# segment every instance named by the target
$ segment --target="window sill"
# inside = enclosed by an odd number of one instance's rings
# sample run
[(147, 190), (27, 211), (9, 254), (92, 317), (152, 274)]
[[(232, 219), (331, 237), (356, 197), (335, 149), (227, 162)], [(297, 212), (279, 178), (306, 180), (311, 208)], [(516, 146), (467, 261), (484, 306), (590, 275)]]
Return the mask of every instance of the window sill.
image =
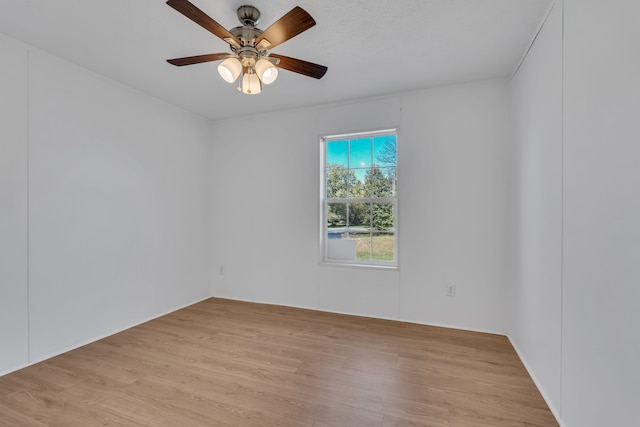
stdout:
[(374, 270), (396, 271), (400, 270), (399, 269), (398, 265), (392, 265), (370, 264), (354, 263), (350, 262), (330, 261), (322, 261), (318, 264), (322, 267), (329, 267), (350, 268)]

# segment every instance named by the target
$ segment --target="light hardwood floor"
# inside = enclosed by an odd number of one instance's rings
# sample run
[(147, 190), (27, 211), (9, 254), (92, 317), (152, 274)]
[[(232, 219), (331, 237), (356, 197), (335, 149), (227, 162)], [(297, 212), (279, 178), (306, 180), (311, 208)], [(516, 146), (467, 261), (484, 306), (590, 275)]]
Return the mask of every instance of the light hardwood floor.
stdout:
[(558, 425), (507, 339), (502, 336), (290, 308), (248, 303), (213, 298), (0, 378), (0, 426), (135, 426), (278, 426), (475, 427), (530, 426), (549, 427)]

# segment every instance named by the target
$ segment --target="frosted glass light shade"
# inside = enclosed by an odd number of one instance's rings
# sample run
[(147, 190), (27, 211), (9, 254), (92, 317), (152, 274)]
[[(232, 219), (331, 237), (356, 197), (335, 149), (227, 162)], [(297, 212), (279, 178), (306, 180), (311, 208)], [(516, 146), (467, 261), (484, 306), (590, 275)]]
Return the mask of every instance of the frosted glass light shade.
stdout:
[(262, 58), (256, 62), (255, 69), (256, 73), (262, 82), (262, 83), (267, 85), (272, 83), (276, 80), (278, 75), (278, 71), (276, 67), (269, 61)]
[(218, 71), (220, 75), (223, 79), (229, 83), (233, 83), (238, 77), (242, 71), (242, 66), (240, 62), (237, 58), (231, 58), (227, 59), (218, 65)]
[(257, 74), (253, 73), (248, 73), (243, 75), (242, 84), (242, 89), (243, 93), (248, 94), (257, 94), (261, 92), (261, 82)]

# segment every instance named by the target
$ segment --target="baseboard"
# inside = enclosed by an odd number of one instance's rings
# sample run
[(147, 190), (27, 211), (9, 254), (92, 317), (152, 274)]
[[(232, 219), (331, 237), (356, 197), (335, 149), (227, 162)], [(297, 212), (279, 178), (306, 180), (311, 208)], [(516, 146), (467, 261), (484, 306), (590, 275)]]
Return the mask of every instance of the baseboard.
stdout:
[(523, 354), (520, 350), (517, 345), (509, 334), (506, 335), (517, 354), (519, 358), (522, 362), (529, 375), (538, 389), (550, 410), (554, 416), (560, 427), (567, 427), (561, 418), (559, 410), (555, 406), (544, 389), (531, 368)]
[(436, 327), (489, 334), (494, 335), (506, 336), (506, 333), (487, 330), (435, 323), (420, 322), (415, 320), (393, 317), (377, 316), (359, 313), (335, 310), (330, 310), (317, 307), (311, 307), (271, 302), (259, 301), (223, 296), (211, 296), (211, 298), (223, 299), (251, 303), (278, 306), (293, 308), (297, 308), (322, 312), (368, 318), (394, 321), (419, 325)]
[(161, 313), (145, 319), (118, 330), (115, 330), (101, 336), (95, 337), (89, 340), (77, 343), (62, 350), (54, 352), (43, 357), (25, 364), (18, 365), (8, 370), (0, 371), (0, 377), (47, 360), (53, 357), (57, 356), (92, 343), (113, 335), (137, 326), (150, 321), (174, 312), (198, 303), (210, 298), (208, 295), (201, 298)]
[(7, 370), (0, 371), (0, 377), (11, 373), (14, 372), (18, 371), (27, 367), (31, 365), (27, 363), (28, 364), (22, 364), (18, 365), (13, 368), (10, 368)]

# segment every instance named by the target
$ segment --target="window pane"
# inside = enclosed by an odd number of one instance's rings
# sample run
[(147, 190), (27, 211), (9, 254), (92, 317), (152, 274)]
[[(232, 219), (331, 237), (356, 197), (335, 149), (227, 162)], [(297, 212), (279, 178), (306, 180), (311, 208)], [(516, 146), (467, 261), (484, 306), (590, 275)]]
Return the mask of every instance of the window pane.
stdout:
[(384, 176), (387, 181), (387, 185), (385, 189), (388, 193), (387, 197), (396, 197), (397, 180), (396, 173), (396, 167), (386, 167), (384, 168), (380, 168), (380, 170)]
[(383, 166), (396, 166), (397, 162), (396, 147), (396, 135), (387, 135), (385, 136), (379, 136), (374, 138), (374, 161), (376, 165)]
[(329, 203), (327, 210), (327, 224), (328, 238), (335, 238), (340, 237), (340, 235), (347, 232), (346, 226), (347, 226), (347, 203)]
[(350, 140), (350, 150), (349, 167), (353, 169), (354, 168), (366, 168), (372, 166), (372, 138), (362, 138), (360, 139)]
[(355, 240), (356, 244), (356, 259), (366, 261), (371, 261), (371, 237), (369, 233), (360, 233), (358, 234), (352, 234), (351, 237)]
[(371, 227), (371, 204), (367, 203), (349, 203), (349, 231), (351, 234), (356, 233), (360, 233), (364, 232), (368, 233)]
[(329, 203), (327, 209), (327, 251), (326, 255), (328, 259), (341, 260), (356, 260), (356, 242), (348, 235), (347, 219), (348, 205), (345, 203)]
[(326, 143), (326, 159), (327, 169), (340, 168), (348, 168), (348, 142), (345, 140), (340, 140), (338, 141), (331, 141)]
[(327, 258), (329, 259), (336, 260), (353, 261), (357, 259), (356, 254), (356, 240), (344, 234), (337, 237), (330, 237), (327, 241)]
[(375, 231), (394, 231), (395, 225), (394, 208), (393, 203), (372, 203), (372, 226)]
[(388, 233), (373, 233), (371, 240), (371, 256), (372, 260), (393, 262), (395, 258), (394, 235), (393, 231)]
[(351, 169), (352, 181), (350, 182), (349, 193), (348, 197), (352, 198), (363, 197), (368, 197), (365, 191), (366, 169)]
[(348, 186), (355, 184), (355, 177), (348, 169), (339, 167), (329, 170), (325, 173), (327, 174), (326, 181), (327, 198), (346, 198), (348, 193)]
[(391, 197), (393, 193), (392, 181), (390, 181), (387, 175), (389, 172), (388, 168), (380, 169), (382, 168), (375, 167), (367, 169), (366, 173), (364, 186), (366, 195), (366, 197)]

